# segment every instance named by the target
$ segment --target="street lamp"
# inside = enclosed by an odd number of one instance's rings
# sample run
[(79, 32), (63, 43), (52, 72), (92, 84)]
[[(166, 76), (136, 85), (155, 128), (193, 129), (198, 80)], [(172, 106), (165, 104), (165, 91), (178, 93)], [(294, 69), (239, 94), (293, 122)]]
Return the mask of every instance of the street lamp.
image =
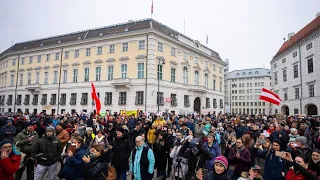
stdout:
[(160, 67), (165, 64), (165, 60), (163, 56), (161, 56), (157, 58), (158, 60), (158, 86), (157, 99), (158, 103), (157, 101), (158, 109), (158, 113), (160, 110), (160, 93), (159, 95), (160, 89)]

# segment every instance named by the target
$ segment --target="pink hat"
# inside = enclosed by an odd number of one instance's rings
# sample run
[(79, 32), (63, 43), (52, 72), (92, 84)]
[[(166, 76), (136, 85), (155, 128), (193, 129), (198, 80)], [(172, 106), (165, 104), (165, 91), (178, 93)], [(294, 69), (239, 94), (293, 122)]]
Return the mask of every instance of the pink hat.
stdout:
[(227, 158), (221, 155), (219, 157), (218, 155), (215, 159), (214, 163), (218, 163), (222, 164), (225, 168), (226, 169), (228, 169), (228, 162)]

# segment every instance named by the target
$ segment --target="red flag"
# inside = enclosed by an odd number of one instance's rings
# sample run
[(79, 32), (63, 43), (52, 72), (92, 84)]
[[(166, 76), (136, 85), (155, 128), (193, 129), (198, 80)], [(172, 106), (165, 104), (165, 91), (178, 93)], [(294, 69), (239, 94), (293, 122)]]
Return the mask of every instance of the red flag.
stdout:
[(93, 83), (91, 82), (92, 91), (91, 95), (92, 93), (92, 98), (95, 102), (96, 109), (98, 116), (100, 114), (101, 106), (101, 104), (98, 96), (97, 95), (95, 87)]
[(269, 102), (273, 104), (279, 105), (281, 101), (280, 97), (276, 94), (265, 88), (263, 88), (261, 92), (260, 99), (261, 100), (263, 100)]
[(152, 0), (151, 12), (152, 15), (153, 13), (153, 2)]

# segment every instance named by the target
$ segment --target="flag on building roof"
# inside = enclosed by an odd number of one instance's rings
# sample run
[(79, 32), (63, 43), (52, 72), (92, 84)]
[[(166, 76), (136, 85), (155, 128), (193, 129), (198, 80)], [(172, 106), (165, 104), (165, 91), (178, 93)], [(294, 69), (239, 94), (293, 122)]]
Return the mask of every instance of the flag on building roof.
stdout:
[(96, 92), (96, 90), (94, 85), (91, 81), (92, 92), (91, 95), (92, 93), (92, 98), (95, 102), (96, 110), (96, 114), (98, 114), (99, 116), (101, 108), (101, 104), (98, 96)]
[(153, 0), (152, 0), (151, 13), (152, 15), (153, 13)]
[(263, 88), (261, 92), (260, 98), (258, 99), (269, 102), (273, 104), (279, 105), (281, 101), (280, 97), (276, 94), (265, 88)]

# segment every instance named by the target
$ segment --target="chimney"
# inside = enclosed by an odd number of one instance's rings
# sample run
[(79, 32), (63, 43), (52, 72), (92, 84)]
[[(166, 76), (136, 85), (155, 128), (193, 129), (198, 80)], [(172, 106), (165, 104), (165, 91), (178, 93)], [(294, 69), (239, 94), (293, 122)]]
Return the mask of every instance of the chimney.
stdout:
[(320, 16), (320, 12), (319, 11), (316, 15), (316, 18)]
[(296, 34), (293, 32), (289, 33), (288, 34), (288, 40), (289, 40)]

